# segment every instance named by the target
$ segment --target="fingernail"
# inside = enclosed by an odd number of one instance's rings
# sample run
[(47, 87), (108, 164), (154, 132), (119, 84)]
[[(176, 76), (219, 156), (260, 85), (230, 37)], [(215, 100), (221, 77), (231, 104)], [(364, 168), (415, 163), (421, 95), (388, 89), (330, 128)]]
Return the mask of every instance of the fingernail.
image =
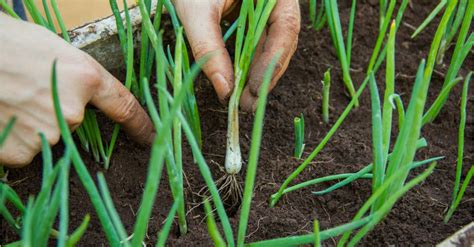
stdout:
[(229, 81), (227, 81), (223, 75), (219, 73), (215, 73), (211, 78), (211, 80), (213, 84), (218, 95), (219, 99), (222, 104), (226, 103), (230, 95), (231, 90)]

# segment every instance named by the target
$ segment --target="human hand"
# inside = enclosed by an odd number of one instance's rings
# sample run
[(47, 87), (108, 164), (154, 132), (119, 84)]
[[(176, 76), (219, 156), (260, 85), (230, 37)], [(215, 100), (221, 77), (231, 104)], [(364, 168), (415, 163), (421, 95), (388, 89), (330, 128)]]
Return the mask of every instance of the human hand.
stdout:
[(19, 167), (28, 165), (41, 148), (39, 133), (43, 132), (50, 145), (56, 144), (61, 139), (53, 107), (51, 84), (51, 70), (53, 61), (57, 59), (58, 92), (63, 113), (71, 130), (77, 129), (84, 117), (85, 106), (89, 103), (95, 106), (116, 122), (122, 125), (129, 136), (142, 143), (151, 143), (153, 136), (153, 129), (152, 124), (147, 114), (134, 97), (125, 87), (90, 56), (69, 44), (46, 29), (36, 25), (17, 20), (0, 13), (0, 130), (2, 130), (11, 117), (16, 116), (17, 120), (10, 134), (0, 150), (0, 163), (9, 167)]
[[(183, 25), (195, 58), (199, 59), (205, 55), (213, 52), (214, 54), (202, 68), (204, 72), (211, 81), (222, 104), (226, 102), (233, 90), (234, 82), (234, 76), (232, 62), (223, 40), (220, 25), (221, 19), (238, 7), (239, 0), (174, 0), (173, 2), (179, 17)], [(273, 89), (287, 68), (291, 58), (297, 48), (298, 36), (300, 29), (300, 12), (298, 0), (278, 0), (268, 21), (266, 30), (263, 34), (256, 51), (250, 72), (247, 84), (242, 94), (240, 104), (242, 109), (248, 111), (255, 111), (259, 90), (265, 70), (278, 52), (282, 51), (282, 55), (277, 63), (269, 89)]]

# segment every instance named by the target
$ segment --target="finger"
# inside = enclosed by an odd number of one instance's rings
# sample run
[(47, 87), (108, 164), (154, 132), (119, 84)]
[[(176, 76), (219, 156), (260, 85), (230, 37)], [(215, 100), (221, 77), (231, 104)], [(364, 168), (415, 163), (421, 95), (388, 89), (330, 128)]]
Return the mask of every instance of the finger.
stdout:
[[(29, 165), (32, 161), (35, 156), (40, 152), (41, 148), (41, 144), (39, 136), (34, 134), (34, 130), (27, 125), (17, 122), (13, 127), (12, 131), (7, 137), (5, 141), (0, 149), (0, 164), (10, 168), (20, 168)], [(24, 140), (20, 137), (26, 133), (29, 138)], [(18, 133), (20, 131), (23, 133)]]
[(249, 75), (248, 87), (251, 94), (258, 96), (261, 83), (266, 70), (268, 69), (268, 66), (277, 54), (281, 52), (281, 56), (277, 62), (270, 86), (270, 90), (274, 88), (277, 82), (286, 70), (288, 66), (292, 56), (296, 50), (298, 41), (298, 36), (300, 29), (300, 11), (298, 1), (294, 0), (288, 1), (278, 1), (269, 19), (268, 25), (269, 25), (267, 36), (264, 42), (260, 56), (256, 57)]
[(136, 141), (143, 144), (151, 144), (155, 135), (152, 123), (148, 115), (136, 99), (128, 89), (104, 69), (102, 69), (102, 80), (99, 84), (97, 91), (91, 99), (90, 103), (106, 114), (110, 118), (117, 123), (120, 124), (130, 137)]
[[(234, 85), (233, 80), (234, 79), (232, 62), (223, 40), (220, 25), (223, 9), (225, 7), (216, 6), (205, 1), (185, 1), (188, 6), (177, 6), (178, 14), (182, 22), (194, 56), (197, 61), (204, 56), (210, 54), (210, 58), (202, 67), (203, 71), (212, 83), (221, 103), (226, 102), (232, 91)], [(199, 13), (198, 18), (195, 14)]]
[(240, 106), (243, 111), (250, 112), (255, 112), (257, 103), (258, 97), (250, 92), (250, 89), (247, 85), (243, 90), (240, 101)]

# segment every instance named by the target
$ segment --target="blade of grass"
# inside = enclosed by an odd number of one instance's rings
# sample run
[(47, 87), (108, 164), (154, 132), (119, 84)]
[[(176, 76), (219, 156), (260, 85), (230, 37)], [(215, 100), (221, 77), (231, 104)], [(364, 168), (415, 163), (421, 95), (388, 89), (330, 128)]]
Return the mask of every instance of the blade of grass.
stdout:
[(412, 39), (416, 37), (419, 33), (423, 31), (441, 11), (446, 6), (447, 0), (441, 0), (435, 8), (429, 15), (422, 23), (414, 32), (411, 36)]
[(67, 245), (65, 245), (69, 247), (76, 246), (76, 244), (77, 244), (84, 234), (88, 226), (90, 221), (90, 217), (89, 214), (86, 214), (82, 222), (78, 228), (70, 235), (67, 241)]
[[(255, 242), (245, 245), (251, 247), (277, 247), (298, 246), (308, 244), (313, 244), (315, 240), (315, 234), (314, 233), (298, 236), (293, 236)], [(359, 228), (369, 222), (374, 216), (368, 216), (368, 217), (342, 225), (329, 229), (320, 232), (320, 240), (323, 241), (337, 236), (342, 234), (347, 231)]]
[(116, 231), (120, 240), (121, 246), (130, 246), (129, 242), (125, 239), (127, 239), (127, 233), (121, 220), (120, 217), (117, 212), (112, 199), (110, 195), (110, 192), (108, 188), (107, 183), (104, 176), (102, 172), (99, 172), (97, 175), (98, 184), (101, 195), (107, 209), (109, 216)]
[(54, 22), (53, 20), (46, 0), (42, 0), (42, 3), (45, 14), (47, 18), (47, 24), (48, 24), (47, 28), (54, 33), (58, 33), (57, 32), (54, 26)]
[(210, 203), (208, 199), (204, 199), (204, 207), (206, 215), (207, 221), (208, 231), (211, 238), (213, 240), (214, 246), (219, 247), (224, 247), (227, 245), (226, 244), (220, 233), (216, 223), (213, 215), (213, 211)]
[[(463, 84), (463, 88), (461, 97), (460, 116), (460, 120), (458, 132), (458, 141), (457, 160), (456, 167), (455, 180), (452, 195), (452, 200), (450, 208), (450, 211), (455, 211), (451, 208), (453, 208), (458, 196), (459, 188), (461, 181), (463, 163), (464, 153), (465, 132), (466, 122), (466, 117), (467, 113), (466, 112), (467, 106), (468, 94), (470, 82), (471, 77), (473, 72), (470, 72)], [(452, 216), (448, 215), (450, 216), (444, 219), (448, 219)]]
[(96, 211), (104, 231), (109, 242), (113, 245), (118, 245), (119, 243), (118, 237), (112, 226), (110, 217), (108, 217), (106, 209), (93, 180), (87, 170), (86, 166), (82, 160), (73, 140), (67, 124), (64, 118), (59, 101), (58, 91), (57, 89), (56, 60), (52, 67), (52, 91), (54, 107), (59, 128), (65, 145), (71, 149), (71, 157), (75, 169), (88, 194), (91, 201)]
[[(383, 183), (385, 172), (385, 162), (386, 162), (383, 143), (383, 137), (382, 116), (380, 103), (380, 99), (377, 86), (375, 80), (373, 72), (370, 77), (370, 91), (371, 95), (372, 115), (372, 137), (373, 163), (373, 169), (372, 190), (373, 194)], [(375, 211), (376, 207), (381, 201), (376, 201), (372, 206), (372, 212)]]
[(57, 22), (60, 28), (63, 38), (69, 43), (71, 43), (71, 41), (66, 27), (65, 26), (64, 22), (58, 7), (56, 0), (49, 0), (52, 2), (50, 2), (54, 12), (57, 19)]
[(276, 64), (282, 53), (278, 53), (269, 64), (265, 72), (259, 94), (254, 122), (253, 126), (249, 158), (247, 168), (246, 175), (243, 198), (241, 206), (239, 225), (237, 246), (244, 246), (246, 232), (247, 228), (250, 209), (254, 187), (255, 180), (259, 156), (264, 121), (264, 117), (269, 87)]
[(467, 174), (465, 179), (459, 191), (457, 196), (453, 203), (450, 207), (444, 219), (444, 222), (447, 223), (450, 219), (454, 213), (461, 201), (464, 195), (465, 191), (471, 180), (474, 174), (474, 165), (471, 165), (471, 167)]
[(179, 198), (173, 203), (172, 207), (169, 212), (164, 225), (158, 236), (158, 241), (156, 245), (158, 247), (163, 247), (166, 245), (166, 241), (168, 237), (175, 216), (179, 206), (181, 198)]

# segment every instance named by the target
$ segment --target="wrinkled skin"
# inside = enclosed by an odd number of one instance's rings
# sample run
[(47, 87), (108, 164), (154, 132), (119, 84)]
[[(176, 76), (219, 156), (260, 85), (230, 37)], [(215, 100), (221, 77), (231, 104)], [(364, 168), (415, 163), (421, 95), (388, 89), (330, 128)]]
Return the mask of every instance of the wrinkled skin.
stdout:
[[(220, 27), (221, 19), (239, 10), (237, 5), (241, 2), (237, 0), (173, 0), (178, 15), (183, 24), (186, 35), (190, 43), (194, 55), (197, 60), (210, 52), (214, 52), (209, 61), (203, 66), (203, 70), (212, 83), (221, 102), (225, 104), (233, 90), (234, 82), (233, 65), (222, 38), (222, 31)], [(278, 0), (269, 18), (266, 30), (263, 34), (258, 46), (250, 72), (249, 79), (241, 97), (241, 109), (248, 111), (254, 111), (264, 73), (268, 65), (278, 52), (283, 52), (277, 64), (270, 87), (272, 90), (287, 68), (291, 58), (297, 48), (298, 36), (300, 29), (300, 12), (298, 0)]]
[[(83, 120), (86, 105), (90, 104), (102, 111), (110, 118), (121, 125), (130, 137), (140, 143), (151, 144), (155, 134), (149, 117), (134, 97), (125, 87), (90, 56), (70, 45), (56, 35), (45, 29), (36, 25), (13, 19), (0, 12), (0, 131), (5, 127), (9, 119), (15, 116), (17, 120), (12, 131), (0, 150), (0, 163), (8, 167), (21, 167), (29, 164), (42, 148), (39, 133), (43, 133), (51, 146), (55, 144), (61, 139), (54, 111), (51, 92), (51, 68), (53, 61), (57, 59), (58, 92), (63, 113), (71, 130), (75, 130)], [(184, 27), (196, 60), (209, 53), (214, 54), (202, 69), (211, 81), (221, 102), (225, 103), (233, 90), (234, 80), (232, 61), (223, 41), (220, 26), (221, 19), (232, 12), (238, 11), (239, 1), (229, 0), (174, 0), (175, 7)], [(275, 54), (283, 52), (275, 70), (270, 88), (273, 88), (286, 69), (296, 49), (300, 27), (300, 12), (297, 0), (279, 0), (274, 9), (257, 48), (247, 85), (242, 95), (241, 106), (243, 110), (254, 111), (263, 74)]]
[(58, 91), (63, 112), (69, 127), (73, 130), (79, 126), (83, 119), (86, 104), (94, 105), (114, 121), (121, 124), (130, 137), (141, 143), (150, 143), (154, 135), (151, 120), (135, 98), (125, 87), (90, 56), (68, 44), (56, 35), (46, 29), (36, 25), (16, 20), (0, 13), (0, 130), (2, 130), (11, 117), (16, 116), (17, 120), (11, 132), (0, 150), (0, 163), (9, 167), (19, 167), (28, 165), (41, 148), (39, 133), (43, 133), (50, 145), (54, 145), (59, 141), (60, 135), (54, 111), (51, 87), (51, 72), (53, 61), (57, 58)]

